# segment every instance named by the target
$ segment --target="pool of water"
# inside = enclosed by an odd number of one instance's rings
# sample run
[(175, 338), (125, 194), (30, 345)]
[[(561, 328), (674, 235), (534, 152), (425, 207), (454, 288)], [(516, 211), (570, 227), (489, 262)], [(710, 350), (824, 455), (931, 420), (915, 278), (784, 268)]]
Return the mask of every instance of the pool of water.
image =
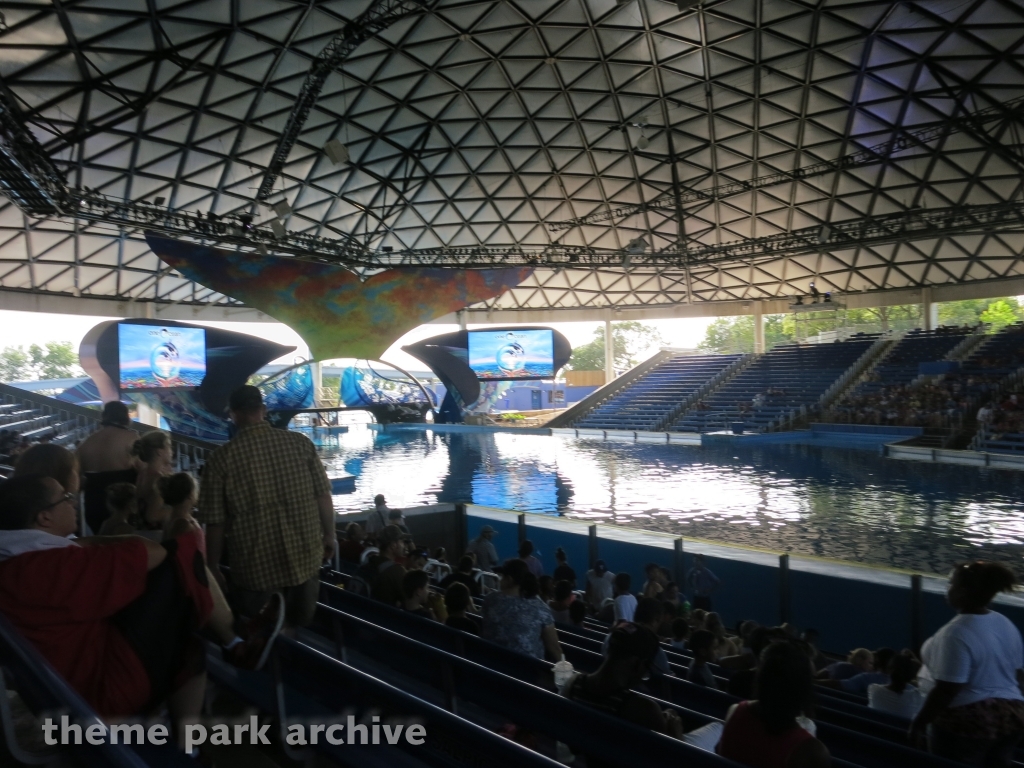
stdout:
[(623, 443), (510, 433), (439, 433), (430, 430), (379, 432), (355, 423), (347, 434), (324, 439), (320, 447), (327, 466), (357, 475), (356, 492), (335, 499), (340, 512), (368, 509), (375, 494), (384, 492), (391, 507), (462, 501), (509, 509), (606, 522), (741, 545), (943, 574), (958, 560), (980, 557), (1004, 561), (1024, 577), (1024, 517), (1021, 513), (1024, 476), (1016, 472), (888, 460), (869, 451), (782, 445), (721, 445), (701, 447)]

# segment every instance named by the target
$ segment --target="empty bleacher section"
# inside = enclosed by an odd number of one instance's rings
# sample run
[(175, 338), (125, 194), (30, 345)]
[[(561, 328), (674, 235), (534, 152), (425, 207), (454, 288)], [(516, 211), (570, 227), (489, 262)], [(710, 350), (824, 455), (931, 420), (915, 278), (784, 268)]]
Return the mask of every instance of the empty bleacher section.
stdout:
[(795, 344), (776, 347), (756, 360), (689, 408), (668, 428), (672, 431), (702, 432), (724, 429), (741, 422), (746, 430), (767, 431), (786, 423), (797, 416), (814, 410), (825, 393), (835, 384), (868, 352), (878, 339), (877, 335), (860, 334), (845, 341), (826, 344), (805, 345)]
[(742, 355), (712, 355), (708, 356), (675, 356), (660, 364), (628, 386), (598, 405), (572, 424), (578, 428), (625, 430), (656, 430), (678, 408), (697, 395), (741, 360)]

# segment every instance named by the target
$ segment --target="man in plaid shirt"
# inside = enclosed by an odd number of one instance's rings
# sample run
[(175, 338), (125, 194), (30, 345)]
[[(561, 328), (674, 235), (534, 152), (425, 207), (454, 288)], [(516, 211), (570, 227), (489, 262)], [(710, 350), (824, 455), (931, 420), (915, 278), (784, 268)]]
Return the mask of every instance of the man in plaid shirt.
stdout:
[(273, 428), (265, 419), (266, 411), (259, 389), (246, 385), (232, 392), (229, 403), (231, 417), (239, 431), (231, 441), (214, 452), (203, 469), (198, 518), (207, 525), (207, 551), (210, 570), (223, 582), (219, 566), (226, 541), (230, 572), (230, 596), (240, 614), (255, 617), (274, 592), (282, 592), (286, 605), (286, 621), (289, 626), (305, 626), (313, 619), (318, 591), (318, 573), (323, 560), (332, 558), (336, 544), (335, 520), (330, 483), (312, 441), (300, 434)]

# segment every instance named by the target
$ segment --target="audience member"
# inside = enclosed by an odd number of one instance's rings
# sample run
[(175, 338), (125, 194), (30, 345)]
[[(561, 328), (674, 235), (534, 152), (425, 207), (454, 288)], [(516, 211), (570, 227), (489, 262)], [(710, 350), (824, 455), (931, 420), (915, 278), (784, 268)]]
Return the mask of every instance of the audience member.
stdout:
[(141, 527), (148, 530), (162, 530), (169, 516), (171, 510), (164, 503), (157, 487), (160, 479), (173, 473), (171, 437), (166, 432), (155, 430), (142, 436), (132, 447), (132, 453), (141, 462), (136, 482), (136, 489)]
[(926, 731), (929, 750), (943, 757), (987, 768), (1007, 768), (1012, 764), (1015, 750), (1024, 735), (1024, 698), (1020, 685), (1024, 677), (1024, 645), (1019, 631), (1009, 619), (988, 607), (997, 593), (1011, 591), (1015, 582), (1014, 574), (1001, 563), (974, 561), (957, 566), (950, 577), (947, 599), (958, 614), (922, 645), (921, 685), (927, 697), (910, 730), (913, 739), (919, 743)]
[(594, 611), (598, 611), (603, 605), (605, 600), (612, 598), (615, 579), (615, 575), (609, 572), (604, 560), (597, 560), (592, 569), (587, 571), (586, 578), (585, 599)]
[(533, 555), (534, 548), (531, 540), (523, 540), (518, 547), (518, 558), (526, 563), (531, 573), (539, 580), (543, 575), (543, 566), (539, 559)]
[[(414, 549), (406, 553), (404, 564), (407, 570), (424, 570), (429, 560), (428, 552), (424, 549)], [(407, 537), (409, 535), (400, 526), (396, 526), (403, 535)]]
[(119, 401), (110, 401), (103, 406), (100, 427), (85, 439), (77, 448), (76, 453), (83, 476), (85, 511), (86, 521), (91, 531), (98, 532), (108, 514), (106, 488), (115, 483), (136, 483), (138, 467), (131, 451), (140, 434), (130, 428), (131, 420), (127, 406)]
[(557, 565), (553, 573), (553, 577), (556, 582), (563, 580), (569, 582), (571, 589), (576, 590), (576, 572), (567, 564), (567, 557), (563, 548), (558, 547), (555, 552), (555, 557)]
[[(244, 642), (232, 632), (233, 616), (207, 569), (197, 570), (195, 561), (203, 562), (196, 535), (192, 532), (161, 545), (137, 536), (93, 537), (73, 541), (66, 537), (76, 526), (76, 514), (71, 495), (51, 477), (24, 474), (0, 485), (0, 610), (103, 718), (144, 716), (165, 701), (175, 727), (199, 717), (205, 691), (204, 649), (195, 643), (192, 632), (205, 626), (222, 645), (227, 661), (251, 668), (262, 666), (281, 623), (268, 614), (267, 632)], [(281, 614), (281, 596), (275, 596), (273, 612)]]
[(446, 590), (444, 601), (447, 613), (446, 625), (450, 627), (476, 635), (480, 634), (479, 624), (468, 617), (467, 612), (472, 604), (470, 591), (464, 583), (454, 582)]
[(66, 492), (74, 496), (77, 508), (80, 483), (77, 457), (65, 448), (52, 444), (35, 444), (20, 455), (14, 467), (13, 477), (28, 475), (43, 475), (57, 481)]
[(773, 642), (762, 653), (755, 683), (757, 700), (741, 702), (730, 707), (716, 752), (722, 756), (752, 768), (826, 768), (831, 764), (828, 749), (812, 734), (813, 724), (806, 717), (814, 702), (814, 684), (811, 663), (805, 652), (791, 642)]
[(690, 635), (690, 628), (686, 619), (680, 618), (676, 618), (672, 620), (671, 629), (671, 645), (674, 650), (681, 653), (687, 650), (687, 642)]
[(438, 594), (430, 592), (429, 585), (429, 576), (424, 570), (408, 570), (403, 576), (402, 585), (403, 600), (402, 607), (404, 611), (444, 623), (447, 619), (442, 598)]
[(475, 555), (477, 565), (483, 572), (493, 572), (499, 561), (497, 553), (492, 540), (496, 533), (495, 529), (489, 525), (484, 525), (480, 530), (479, 536), (468, 543), (466, 553)]
[(890, 681), (888, 669), (895, 652), (888, 648), (880, 648), (872, 653), (871, 669), (839, 681), (824, 681), (820, 683), (828, 687), (834, 687), (850, 693), (866, 697), (869, 686), (875, 684), (888, 685)]
[(458, 569), (447, 576), (440, 582), (440, 587), (447, 590), (455, 583), (460, 583), (466, 586), (471, 596), (480, 596), (481, 590), (480, 585), (474, 576), (473, 571), (474, 568), (472, 556), (465, 556), (459, 560)]
[(570, 623), (570, 609), (574, 602), (576, 596), (572, 589), (570, 582), (566, 580), (562, 580), (555, 583), (553, 599), (548, 604), (556, 623)]
[(538, 578), (538, 597), (546, 604), (550, 604), (554, 599), (554, 579), (548, 575), (544, 575)]
[[(647, 628), (627, 623), (611, 630), (608, 640), (608, 652), (597, 671), (591, 674), (576, 674), (563, 688), (562, 695), (656, 732), (679, 738), (683, 735), (682, 723), (674, 710), (663, 710), (650, 698), (634, 692), (648, 674), (659, 647), (658, 638)], [(588, 768), (602, 768), (610, 764), (589, 753), (586, 757)]]
[(678, 586), (675, 582), (670, 581), (665, 584), (664, 590), (659, 596), (663, 603), (671, 605), (670, 613), (675, 617), (679, 617), (688, 618), (690, 610), (690, 603), (681, 600), (681, 598)]
[(365, 547), (363, 542), (364, 538), (364, 533), (362, 527), (356, 522), (350, 522), (346, 528), (346, 535), (344, 540), (338, 543), (338, 554), (340, 559), (346, 562), (359, 564), (361, 561), (361, 557)]
[(513, 559), (498, 568), (501, 578), (501, 589), (487, 595), (484, 599), (482, 609), (483, 624), (481, 636), (507, 648), (539, 658), (544, 658), (545, 650), (552, 661), (557, 661), (563, 658), (550, 609), (537, 598), (537, 581), (524, 561)]
[(398, 606), (403, 598), (402, 584), (407, 570), (397, 561), (405, 556), (405, 541), (401, 532), (397, 527), (388, 525), (379, 531), (377, 537), (379, 553), (370, 558), (366, 568), (371, 595), (376, 600), (392, 606)]
[(137, 502), (135, 486), (130, 483), (120, 482), (111, 484), (106, 486), (106, 498), (107, 516), (97, 533), (101, 536), (127, 535), (135, 533), (135, 525), (137, 517)]
[(446, 549), (443, 547), (437, 547), (434, 552), (433, 559), (438, 563), (448, 565)]
[(365, 526), (366, 535), (374, 539), (381, 529), (390, 524), (389, 515), (391, 510), (387, 506), (384, 494), (377, 494), (374, 498), (374, 508), (368, 515)]
[(832, 662), (818, 649), (819, 635), (818, 630), (811, 628), (805, 628), (800, 635), (802, 641), (806, 642), (813, 653), (812, 660), (816, 673), (828, 666)]
[(402, 510), (398, 509), (391, 509), (388, 513), (388, 524), (397, 526), (401, 530), (403, 534), (411, 535), (407, 525), (406, 519)]
[(207, 552), (205, 534), (202, 527), (194, 517), (193, 513), (198, 499), (198, 489), (193, 478), (188, 473), (178, 473), (161, 479), (157, 486), (163, 501), (171, 509), (170, 516), (165, 525), (164, 534), (165, 538), (174, 538), (183, 535), (194, 530), (199, 540), (198, 546), (205, 559)]
[(720, 616), (717, 612), (709, 612), (705, 618), (704, 625), (705, 630), (711, 632), (715, 639), (713, 648), (716, 659), (719, 658), (738, 655), (742, 650), (727, 634), (725, 628)]
[(757, 626), (750, 632), (748, 643), (750, 665), (745, 669), (737, 669), (730, 674), (727, 686), (728, 693), (742, 699), (750, 699), (754, 697), (757, 672), (757, 668), (762, 657), (763, 652), (774, 639), (782, 639), (786, 635), (779, 629), (774, 630), (761, 626)]
[(916, 717), (924, 702), (924, 696), (911, 682), (915, 679), (921, 664), (908, 649), (892, 658), (888, 668), (891, 681), (887, 684), (872, 684), (867, 688), (868, 707), (911, 720)]
[(571, 603), (568, 610), (569, 618), (569, 623), (573, 626), (580, 628), (584, 627), (587, 614), (587, 607), (584, 601), (576, 601)]
[(614, 575), (614, 622), (632, 622), (637, 605), (637, 598), (630, 593), (631, 583), (631, 575), (625, 572)]
[(818, 678), (836, 681), (846, 680), (862, 673), (873, 671), (873, 655), (871, 651), (865, 648), (859, 648), (850, 652), (846, 661), (833, 663), (817, 674)]
[(211, 571), (221, 580), (219, 566), (226, 539), (231, 567), (230, 577), (240, 614), (255, 617), (273, 592), (282, 592), (286, 603), (286, 619), (291, 627), (304, 626), (313, 619), (319, 587), (319, 573), (322, 562), (333, 558), (336, 544), (335, 517), (330, 482), (313, 443), (301, 433), (273, 428), (265, 419), (266, 411), (259, 388), (245, 384), (230, 394), (229, 413), (238, 430), (230, 442), (213, 452), (204, 468), (199, 508), (200, 518), (207, 526), (207, 542)]
[(694, 595), (693, 606), (706, 611), (713, 611), (711, 596), (719, 587), (721, 583), (717, 576), (706, 567), (704, 556), (699, 554), (694, 557), (694, 565), (686, 575), (687, 585)]
[(648, 563), (645, 568), (646, 581), (642, 589), (642, 596), (650, 598), (659, 598), (664, 591), (668, 580), (663, 569), (655, 563)]
[(692, 633), (689, 642), (689, 648), (693, 655), (693, 659), (689, 666), (686, 680), (710, 688), (718, 688), (708, 664), (715, 661), (714, 647), (715, 639), (713, 634), (707, 630), (701, 629)]

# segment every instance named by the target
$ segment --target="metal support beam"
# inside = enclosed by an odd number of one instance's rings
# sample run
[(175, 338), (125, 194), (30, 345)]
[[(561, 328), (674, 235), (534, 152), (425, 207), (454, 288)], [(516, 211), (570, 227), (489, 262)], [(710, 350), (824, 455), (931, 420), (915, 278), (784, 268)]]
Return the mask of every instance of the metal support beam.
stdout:
[(605, 384), (609, 383), (615, 378), (614, 357), (614, 348), (612, 330), (612, 320), (605, 320), (604, 326), (605, 380)]
[(925, 330), (934, 330), (938, 325), (938, 306), (933, 299), (933, 288), (926, 286), (921, 289), (922, 325)]

